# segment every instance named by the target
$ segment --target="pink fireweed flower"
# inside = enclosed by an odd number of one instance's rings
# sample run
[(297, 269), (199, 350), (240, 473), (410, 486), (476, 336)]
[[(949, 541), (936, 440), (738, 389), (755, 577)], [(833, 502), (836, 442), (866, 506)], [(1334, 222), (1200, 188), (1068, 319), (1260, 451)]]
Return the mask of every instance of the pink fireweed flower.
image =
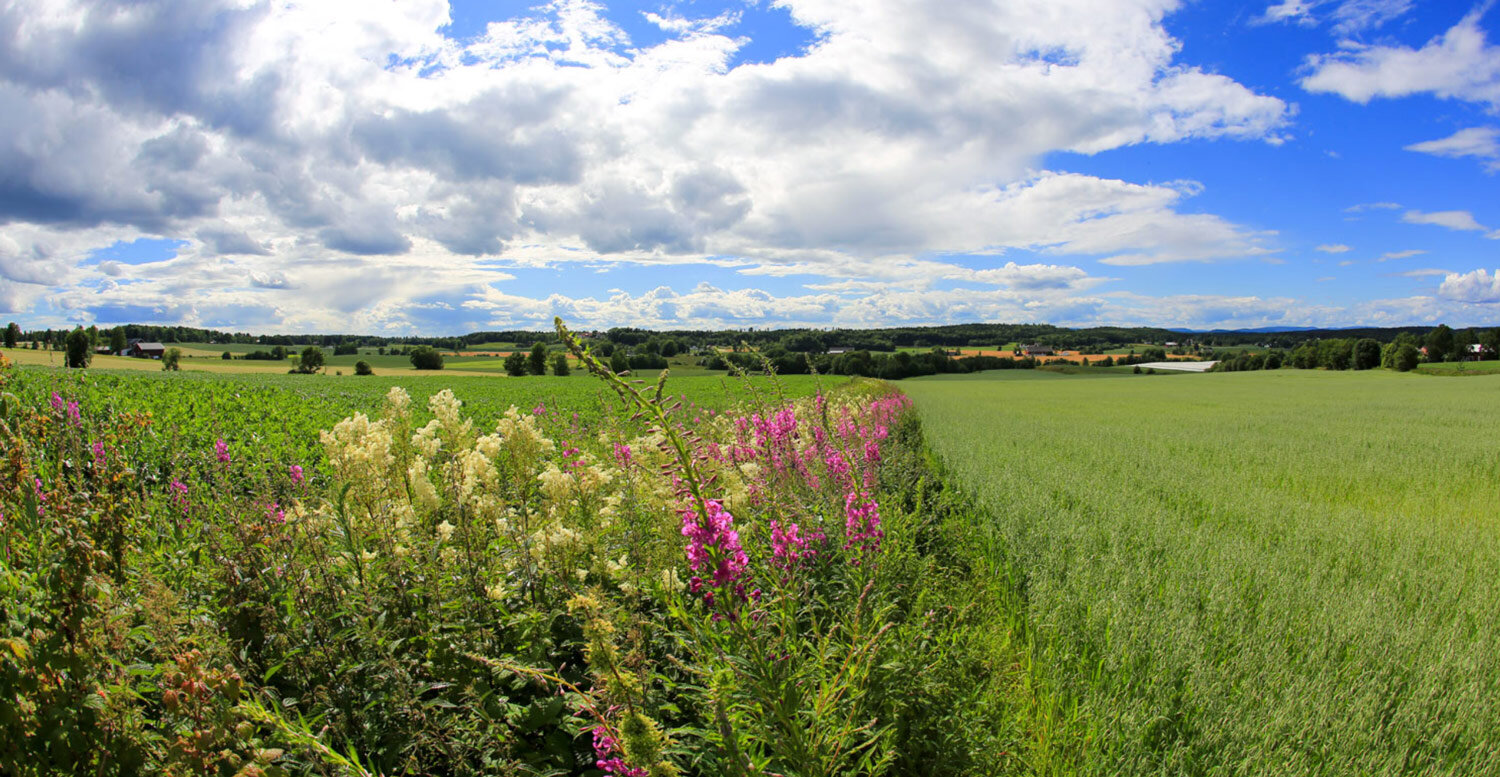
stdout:
[(81, 415), (79, 403), (75, 401), (68, 401), (66, 405), (66, 412), (69, 424), (75, 427), (81, 426)]
[(188, 495), (188, 489), (187, 485), (179, 480), (175, 479), (169, 483), (168, 489), (169, 497), (174, 504), (180, 508), (185, 509), (187, 505)]
[(633, 456), (630, 445), (622, 443), (614, 443), (613, 447), (614, 455), (621, 468), (627, 468), (632, 464)]
[(876, 464), (881, 461), (881, 457), (879, 444), (873, 440), (866, 442), (864, 449), (864, 454), (866, 462), (872, 464)]
[[(864, 492), (850, 492), (846, 497), (846, 536), (845, 549), (857, 549), (861, 553), (877, 553), (883, 536), (877, 503)], [(859, 563), (856, 558), (852, 563)]]
[(610, 735), (607, 729), (603, 726), (597, 726), (592, 731), (594, 748), (596, 760), (596, 767), (606, 773), (622, 777), (647, 777), (648, 771), (642, 768), (629, 766), (619, 755), (620, 744), (616, 738)]
[(103, 467), (106, 459), (106, 453), (103, 441), (95, 441), (92, 445), (92, 451), (94, 455), (95, 467)]
[(51, 407), (58, 412), (62, 412), (65, 406), (65, 402), (57, 392), (52, 392), (50, 399)]
[(285, 511), (280, 507), (278, 502), (272, 502), (266, 508), (266, 515), (268, 522), (279, 525), (285, 523)]
[[(697, 511), (690, 509), (682, 510), (682, 535), (689, 539), (686, 553), (692, 572), (700, 572), (706, 568), (711, 569), (712, 584), (716, 587), (724, 587), (736, 583), (744, 574), (748, 565), (748, 559), (740, 542), (739, 534), (733, 527), (733, 516), (723, 508), (720, 500), (704, 500), (707, 522), (700, 522)], [(705, 601), (710, 601), (706, 594)]]
[(303, 468), (299, 465), (291, 465), (289, 470), (291, 481), (294, 486), (300, 486), (304, 481), (304, 473)]
[(215, 452), (217, 460), (221, 463), (225, 464), (229, 464), (231, 460), (227, 443), (222, 438), (218, 438), (215, 444)]
[(532, 409), (533, 416), (538, 416), (542, 415), (546, 412), (546, 408), (544, 403), (540, 403)]
[(789, 523), (784, 530), (779, 522), (773, 519), (770, 523), (773, 564), (784, 569), (794, 566), (802, 559), (810, 556), (815, 552), (808, 549), (808, 539), (799, 535), (799, 526), (795, 523)]

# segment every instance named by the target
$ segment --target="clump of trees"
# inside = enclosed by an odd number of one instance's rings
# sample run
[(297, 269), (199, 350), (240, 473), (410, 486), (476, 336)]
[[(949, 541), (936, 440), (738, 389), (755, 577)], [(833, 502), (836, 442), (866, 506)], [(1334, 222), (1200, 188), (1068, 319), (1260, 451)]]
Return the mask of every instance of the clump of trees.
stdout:
[(444, 365), (444, 356), (434, 348), (424, 345), (411, 349), (409, 356), (410, 361), (414, 368), (420, 370), (442, 370)]
[(179, 371), (182, 354), (181, 350), (176, 347), (170, 347), (165, 350), (162, 357), (162, 367), (163, 371)]
[(528, 359), (527, 355), (519, 351), (514, 351), (504, 360), (504, 366), (508, 374), (512, 377), (522, 377), (526, 375), (528, 371)]

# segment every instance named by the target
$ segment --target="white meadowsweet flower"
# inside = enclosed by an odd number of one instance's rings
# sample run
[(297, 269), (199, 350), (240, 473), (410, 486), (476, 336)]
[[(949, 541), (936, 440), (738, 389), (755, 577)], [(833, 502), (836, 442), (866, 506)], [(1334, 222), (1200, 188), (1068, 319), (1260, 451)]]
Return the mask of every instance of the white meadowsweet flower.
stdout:
[(436, 526), (436, 530), (440, 540), (444, 542), (450, 541), (455, 528), (452, 524), (445, 520)]

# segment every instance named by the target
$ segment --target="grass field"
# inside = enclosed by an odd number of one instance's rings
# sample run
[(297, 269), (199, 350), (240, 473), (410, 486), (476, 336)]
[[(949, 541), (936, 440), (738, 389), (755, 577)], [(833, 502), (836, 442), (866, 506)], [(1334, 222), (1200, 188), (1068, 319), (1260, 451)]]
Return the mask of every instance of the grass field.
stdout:
[(1039, 750), (1033, 771), (1103, 774), (1500, 774), (1500, 416), (1500, 377), (1447, 382), (1385, 372), (1282, 371), (1183, 376), (1173, 380), (1094, 379), (1029, 371), (905, 381), (900, 386), (915, 401), (933, 448), (992, 514), (1021, 600), (1035, 683), (1048, 703), (1033, 713), (1030, 725)]
[(1481, 362), (1448, 362), (1423, 364), (1419, 365), (1417, 371), (1424, 374), (1447, 376), (1467, 376), (1500, 374), (1500, 361), (1485, 361)]

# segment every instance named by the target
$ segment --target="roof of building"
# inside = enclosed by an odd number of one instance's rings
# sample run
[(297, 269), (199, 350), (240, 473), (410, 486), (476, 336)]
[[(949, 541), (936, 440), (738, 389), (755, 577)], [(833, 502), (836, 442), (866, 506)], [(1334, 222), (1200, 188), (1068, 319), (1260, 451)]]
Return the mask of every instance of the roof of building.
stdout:
[(133, 344), (134, 346), (139, 348), (142, 350), (165, 350), (165, 346), (163, 344), (159, 343), (141, 341)]

